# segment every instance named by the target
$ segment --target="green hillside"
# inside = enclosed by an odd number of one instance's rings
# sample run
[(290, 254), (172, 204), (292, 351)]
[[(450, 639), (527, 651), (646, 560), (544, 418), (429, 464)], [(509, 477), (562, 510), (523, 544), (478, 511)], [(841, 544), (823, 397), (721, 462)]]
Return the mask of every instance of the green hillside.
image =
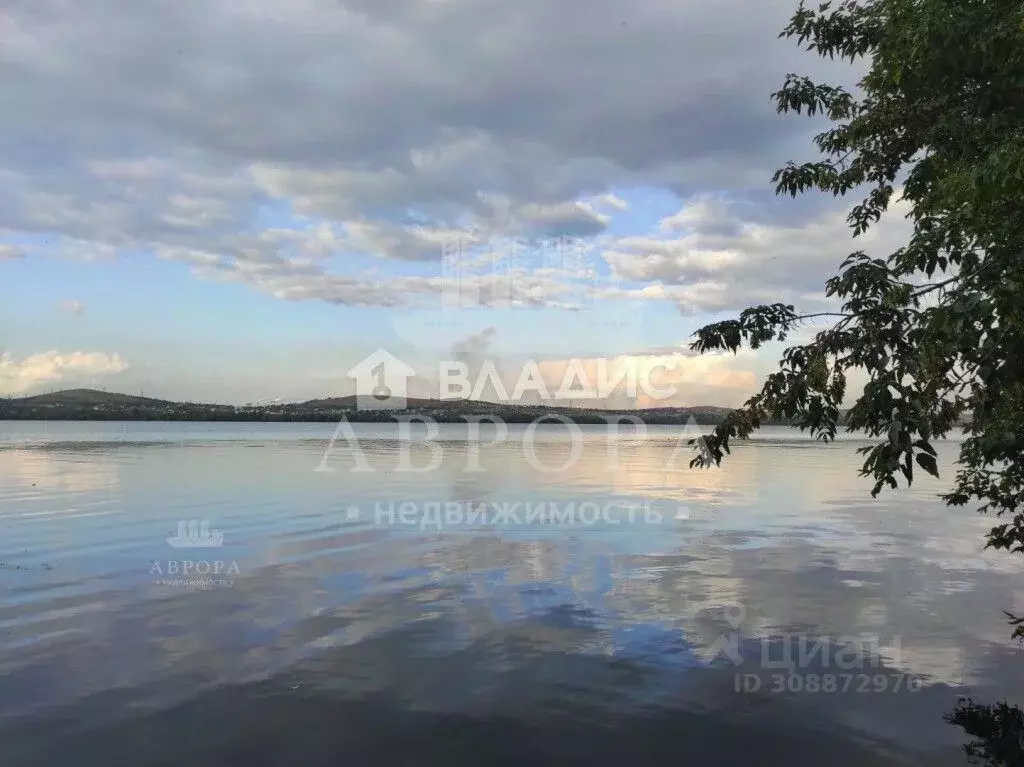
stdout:
[(90, 389), (71, 389), (10, 400), (20, 406), (87, 406), (100, 405), (114, 407), (146, 406), (150, 407), (165, 406), (175, 404), (169, 401)]
[(88, 389), (73, 389), (26, 397), (0, 400), (0, 420), (120, 420), (191, 421), (268, 421), (315, 422), (336, 421), (343, 415), (353, 421), (393, 421), (396, 415), (423, 415), (438, 421), (458, 422), (468, 415), (499, 417), (509, 423), (528, 423), (544, 416), (560, 415), (576, 423), (605, 423), (608, 416), (617, 413), (639, 417), (649, 424), (685, 424), (692, 417), (701, 425), (718, 423), (729, 410), (717, 407), (665, 408), (614, 411), (596, 408), (566, 406), (560, 403), (542, 404), (512, 404), (470, 400), (408, 399), (404, 410), (360, 410), (355, 396), (323, 398), (300, 403), (285, 403), (256, 406), (240, 406), (206, 403), (184, 403)]

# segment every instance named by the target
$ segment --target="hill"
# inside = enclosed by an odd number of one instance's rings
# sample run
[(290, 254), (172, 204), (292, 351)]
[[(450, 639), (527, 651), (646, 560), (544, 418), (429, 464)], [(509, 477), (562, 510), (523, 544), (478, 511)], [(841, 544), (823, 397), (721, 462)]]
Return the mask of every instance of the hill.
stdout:
[[(450, 400), (415, 398), (406, 398), (406, 404), (410, 409), (429, 408), (493, 407), (495, 403), (472, 400)], [(311, 400), (297, 404), (298, 407), (318, 409), (330, 408), (357, 409), (357, 397), (353, 395)]]
[(119, 407), (144, 406), (153, 407), (175, 404), (169, 401), (125, 394), (108, 392), (90, 389), (70, 389), (10, 400), (10, 402), (23, 406), (89, 406), (98, 405)]
[(394, 421), (396, 415), (422, 415), (440, 422), (459, 422), (469, 415), (498, 417), (509, 423), (528, 423), (542, 417), (558, 415), (577, 423), (605, 423), (608, 416), (615, 414), (638, 416), (648, 424), (684, 424), (692, 417), (701, 425), (717, 424), (729, 410), (720, 407), (658, 408), (619, 411), (584, 407), (571, 407), (556, 401), (542, 404), (515, 404), (468, 400), (408, 399), (404, 410), (360, 410), (355, 396), (333, 397), (294, 403), (242, 407), (223, 404), (184, 403), (88, 389), (75, 389), (21, 398), (0, 400), (0, 420), (51, 420), (260, 421), (319, 422), (336, 421), (343, 416), (352, 421)]

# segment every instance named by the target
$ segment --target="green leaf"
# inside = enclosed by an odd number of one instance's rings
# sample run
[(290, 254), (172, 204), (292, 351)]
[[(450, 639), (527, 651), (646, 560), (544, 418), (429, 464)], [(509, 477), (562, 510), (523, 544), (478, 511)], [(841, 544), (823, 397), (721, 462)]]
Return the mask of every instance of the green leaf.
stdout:
[[(891, 207), (898, 187), (911, 232), (886, 258), (856, 251), (840, 262), (822, 287), (838, 307), (813, 342), (785, 350), (777, 370), (733, 419), (749, 433), (765, 414), (783, 414), (816, 435), (829, 435), (847, 392), (844, 383), (852, 371), (868, 380), (844, 418), (847, 427), (865, 432), (875, 444), (859, 451), (872, 495), (895, 486), (899, 474), (912, 481), (914, 457), (923, 471), (938, 477), (937, 452), (930, 442), (964, 425), (954, 486), (942, 498), (952, 507), (977, 502), (977, 511), (1009, 516), (1010, 521), (989, 531), (988, 546), (1024, 553), (1024, 302), (1024, 228), (1020, 224), (1024, 194), (1024, 7), (1010, 0), (836, 0), (829, 6), (800, 6), (781, 35), (821, 57), (866, 63), (855, 93), (791, 73), (773, 96), (778, 112), (812, 115), (830, 123), (811, 140), (817, 156), (787, 163), (771, 179), (779, 195), (815, 192), (836, 197), (854, 194), (847, 217), (851, 238), (864, 234), (883, 218), (898, 215)], [(763, 346), (791, 335), (803, 318), (791, 308), (774, 305), (744, 309), (738, 318), (700, 330), (693, 348), (702, 353)]]
[(919, 466), (934, 477), (939, 477), (936, 459), (934, 456), (926, 453), (917, 453), (916, 460)]

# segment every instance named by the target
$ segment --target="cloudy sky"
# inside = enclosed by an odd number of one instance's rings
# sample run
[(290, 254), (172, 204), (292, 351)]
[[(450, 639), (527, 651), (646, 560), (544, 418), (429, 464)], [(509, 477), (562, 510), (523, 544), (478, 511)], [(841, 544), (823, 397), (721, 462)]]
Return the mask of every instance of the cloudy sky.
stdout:
[[(0, 393), (24, 394), (77, 385), (170, 398), (238, 402), (267, 398), (302, 399), (351, 391), (347, 370), (368, 353), (383, 347), (422, 370), (455, 353), (494, 357), (510, 368), (531, 357), (554, 369), (569, 359), (671, 358), (681, 386), (679, 404), (736, 404), (752, 393), (775, 353), (698, 359), (678, 354), (695, 328), (756, 302), (787, 301), (809, 309), (821, 306), (823, 282), (852, 247), (841, 200), (774, 198), (769, 177), (787, 159), (812, 159), (809, 138), (822, 124), (776, 114), (769, 95), (792, 70), (846, 83), (854, 77), (848, 66), (826, 65), (777, 36), (793, 9), (793, 0), (515, 0), (133, 0), (9, 0), (0, 11), (0, 302)], [(882, 247), (903, 225), (897, 220), (860, 247)]]

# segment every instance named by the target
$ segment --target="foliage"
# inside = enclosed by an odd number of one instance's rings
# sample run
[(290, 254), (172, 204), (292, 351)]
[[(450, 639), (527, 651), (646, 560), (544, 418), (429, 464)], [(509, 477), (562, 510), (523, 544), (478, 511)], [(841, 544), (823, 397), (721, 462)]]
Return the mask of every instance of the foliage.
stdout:
[(963, 748), (973, 763), (992, 766), (1009, 765), (1013, 767), (1024, 767), (1024, 712), (1019, 708), (1003, 702), (992, 705), (979, 704), (968, 698), (964, 698), (947, 718), (948, 722), (959, 726), (975, 740)]
[[(946, 435), (961, 416), (970, 414), (952, 491), (942, 497), (950, 506), (973, 505), (1000, 518), (988, 535), (987, 547), (1024, 552), (1024, 223), (1024, 5), (1017, 0), (845, 0), (838, 5), (800, 6), (782, 34), (824, 57), (866, 61), (868, 68), (855, 93), (790, 74), (774, 97), (779, 112), (825, 116), (832, 126), (815, 137), (820, 159), (784, 167), (774, 177), (777, 193), (793, 195), (814, 189), (838, 195), (863, 194), (847, 218), (855, 239), (879, 221), (899, 194), (909, 206), (913, 233), (906, 244), (884, 258), (870, 258), (860, 250), (849, 255), (825, 286), (838, 311), (804, 316), (788, 305), (759, 306), (698, 331), (692, 349), (703, 352), (783, 340), (807, 319), (829, 316), (833, 323), (811, 342), (786, 349), (779, 367), (758, 393), (708, 435), (692, 465), (720, 464), (732, 440), (745, 437), (771, 417), (785, 416), (825, 441), (835, 437), (849, 370), (862, 370), (869, 380), (848, 414), (847, 428), (866, 432), (877, 443), (866, 448), (862, 474), (875, 480), (871, 495), (913, 480), (915, 466), (938, 477), (933, 441)], [(974, 739), (963, 748), (972, 761), (993, 765), (1024, 765), (1024, 714), (1007, 703), (985, 706), (966, 699), (946, 718)], [(1014, 637), (1024, 638), (1024, 619), (1008, 614)]]
[[(815, 138), (820, 159), (782, 168), (773, 177), (777, 193), (793, 195), (815, 189), (838, 196), (856, 193), (861, 199), (847, 216), (854, 239), (876, 224), (899, 196), (909, 207), (913, 233), (907, 243), (883, 259), (859, 251), (849, 254), (825, 289), (837, 305), (835, 313), (800, 315), (793, 306), (778, 304), (747, 309), (738, 318), (701, 328), (691, 348), (703, 352), (783, 340), (809, 318), (830, 317), (830, 324), (810, 342), (789, 348), (761, 391), (718, 426), (693, 464), (720, 463), (732, 440), (745, 437), (770, 418), (786, 417), (825, 441), (834, 438), (849, 371), (862, 370), (869, 381), (849, 411), (847, 428), (866, 432), (877, 443), (864, 449), (863, 475), (875, 480), (872, 493), (913, 480), (916, 467), (938, 477), (933, 441), (946, 435), (961, 416), (969, 415), (953, 490), (943, 497), (949, 505), (974, 504), (1000, 518), (988, 535), (987, 546), (1020, 554), (1024, 546), (1024, 307), (1024, 6), (1017, 0), (846, 0), (837, 5), (800, 6), (783, 33), (823, 57), (865, 61), (868, 69), (854, 92), (790, 74), (774, 97), (779, 112), (825, 117), (830, 127)], [(1024, 625), (1017, 622), (1015, 636), (1024, 636)]]
[(720, 423), (728, 411), (718, 408), (665, 408), (636, 411), (617, 411), (562, 407), (555, 405), (527, 405), (460, 400), (412, 400), (404, 410), (358, 410), (354, 397), (336, 401), (325, 400), (302, 403), (239, 407), (221, 404), (186, 403), (136, 398), (128, 395), (100, 393), (83, 390), (47, 396), (41, 404), (38, 397), (0, 401), (0, 420), (152, 421), (247, 422), (337, 422), (342, 416), (351, 422), (394, 422), (412, 416), (425, 417), (440, 423), (466, 423), (469, 418), (482, 417), (499, 418), (506, 423), (529, 424), (546, 417), (545, 424), (558, 424), (556, 417), (575, 424), (606, 425), (615, 415), (635, 417), (647, 425), (683, 425), (692, 422), (706, 426)]

